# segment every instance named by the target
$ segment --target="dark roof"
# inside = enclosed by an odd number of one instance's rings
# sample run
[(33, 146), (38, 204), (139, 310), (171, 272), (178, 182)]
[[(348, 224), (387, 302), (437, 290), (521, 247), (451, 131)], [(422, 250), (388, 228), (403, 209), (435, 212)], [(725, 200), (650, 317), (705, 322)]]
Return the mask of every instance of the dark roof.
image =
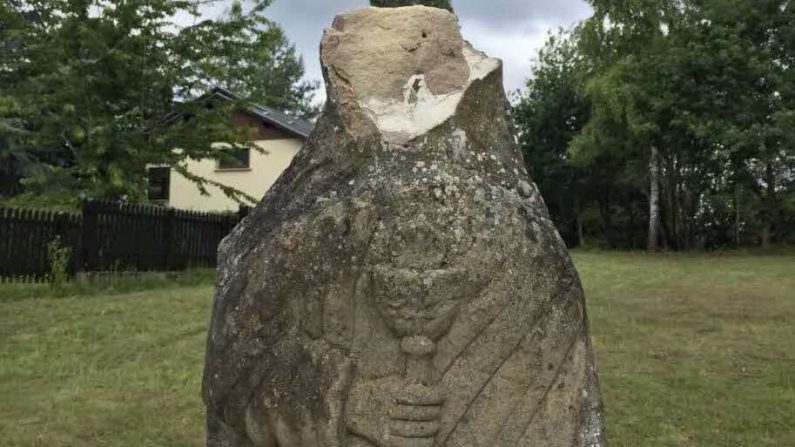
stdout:
[[(245, 102), (243, 106), (245, 111), (271, 125), (282, 130), (291, 135), (305, 139), (308, 138), (314, 126), (312, 122), (297, 116), (287, 114), (271, 107), (249, 102)], [(214, 87), (208, 92), (194, 100), (198, 102), (210, 102), (218, 100), (228, 102), (238, 101), (241, 99), (230, 91), (220, 87)], [(173, 114), (166, 118), (166, 122), (171, 122), (183, 115), (181, 114)]]
[[(246, 111), (268, 123), (273, 125), (296, 136), (307, 138), (311, 132), (314, 126), (311, 122), (297, 116), (290, 115), (271, 107), (249, 102), (246, 105)], [(225, 89), (218, 87), (214, 87), (208, 94), (204, 95), (208, 99), (220, 99), (226, 101), (236, 101), (240, 99), (231, 92)]]

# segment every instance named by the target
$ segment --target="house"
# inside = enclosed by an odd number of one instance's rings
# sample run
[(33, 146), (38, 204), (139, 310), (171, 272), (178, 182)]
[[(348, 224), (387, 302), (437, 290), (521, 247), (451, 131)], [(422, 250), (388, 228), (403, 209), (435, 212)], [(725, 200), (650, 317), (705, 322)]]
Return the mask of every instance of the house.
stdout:
[[(288, 115), (270, 107), (254, 104), (248, 104), (232, 114), (233, 124), (250, 127), (256, 130), (254, 143), (263, 150), (239, 149), (233, 159), (218, 160), (214, 159), (187, 160), (185, 164), (188, 172), (208, 180), (237, 189), (259, 200), (275, 182), (300, 149), (313, 127), (312, 123), (299, 117)], [(174, 208), (208, 212), (216, 212), (238, 210), (239, 204), (228, 197), (217, 187), (207, 185), (209, 196), (202, 195), (197, 185), (168, 166), (153, 166), (148, 169), (149, 183), (149, 200)], [(211, 103), (237, 101), (236, 95), (224, 89), (215, 88), (196, 100)]]

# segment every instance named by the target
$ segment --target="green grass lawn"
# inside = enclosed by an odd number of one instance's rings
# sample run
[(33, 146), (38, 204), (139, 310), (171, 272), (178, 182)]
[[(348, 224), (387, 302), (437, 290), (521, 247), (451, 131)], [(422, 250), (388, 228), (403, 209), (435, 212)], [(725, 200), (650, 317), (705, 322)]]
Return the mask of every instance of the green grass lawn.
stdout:
[[(660, 255), (596, 253), (575, 253), (575, 259), (585, 285), (596, 353), (607, 411), (609, 438), (612, 446), (795, 446), (795, 255)], [(40, 295), (44, 292), (0, 289), (0, 446), (200, 446), (204, 442), (203, 409), (199, 394), (205, 331), (212, 291), (211, 285), (162, 288), (153, 291), (56, 298), (15, 298), (11, 294)]]

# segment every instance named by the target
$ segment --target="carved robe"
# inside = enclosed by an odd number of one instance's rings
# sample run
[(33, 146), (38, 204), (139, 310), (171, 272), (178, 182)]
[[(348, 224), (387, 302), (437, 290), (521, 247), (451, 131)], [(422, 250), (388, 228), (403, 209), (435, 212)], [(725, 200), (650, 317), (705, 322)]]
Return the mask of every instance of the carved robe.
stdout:
[[(463, 43), (451, 14), (431, 8), (415, 7), (386, 10), (369, 9), (341, 16), (323, 40), (323, 60), (329, 100), (307, 144), (260, 204), (221, 245), (218, 283), (208, 341), (203, 391), (208, 410), (208, 447), (330, 447), (385, 446), (384, 422), (396, 393), (409, 392), (413, 380), (443, 397), (435, 427), (428, 445), (458, 447), (493, 446), (604, 447), (601, 403), (589, 341), (582, 288), (575, 270), (536, 187), (529, 180), (508, 119), (500, 65)], [(430, 76), (438, 65), (465, 63), (468, 74), (453, 84), (409, 76), (403, 105), (371, 105), (353, 72), (366, 68), (345, 64), (346, 45), (359, 45), (363, 36), (386, 32), (432, 40), (430, 22), (456, 31), (441, 38), (440, 62), (418, 67)], [(406, 106), (411, 114), (412, 107), (433, 107), (457, 94), (449, 115), (427, 128), (395, 122), (379, 111)], [(415, 334), (433, 346), (422, 362), (407, 354), (406, 342)], [(402, 50), (416, 57), (412, 42)], [(433, 93), (443, 83), (449, 91)]]

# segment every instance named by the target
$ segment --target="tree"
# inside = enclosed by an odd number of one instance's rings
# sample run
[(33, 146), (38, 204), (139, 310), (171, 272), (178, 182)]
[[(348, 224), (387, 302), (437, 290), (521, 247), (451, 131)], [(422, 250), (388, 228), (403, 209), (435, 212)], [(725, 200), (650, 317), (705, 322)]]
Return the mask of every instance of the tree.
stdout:
[[(179, 37), (184, 43), (183, 64), (189, 70), (185, 75), (192, 85), (212, 84), (225, 88), (250, 101), (271, 106), (310, 118), (318, 113), (317, 107), (312, 104), (312, 92), (318, 88), (317, 83), (302, 81), (304, 70), (303, 61), (287, 38), (280, 26), (261, 14), (272, 0), (258, 3), (252, 10), (245, 12), (243, 3), (234, 1), (222, 22), (207, 20), (185, 29)], [(201, 90), (192, 93), (202, 94)]]
[(416, 5), (421, 5), (445, 9), (452, 12), (453, 10), (451, 3), (451, 0), (370, 0), (370, 5), (377, 7), (398, 7)]
[[(4, 82), (0, 86), (0, 103), (13, 105), (0, 108), (0, 122), (16, 122), (14, 133), (6, 132), (5, 141), (13, 141), (13, 154), (22, 154), (29, 166), (15, 170), (24, 195), (16, 200), (44, 204), (75, 203), (85, 197), (146, 201), (146, 165), (164, 163), (181, 170), (183, 160), (224, 156), (214, 143), (242, 141), (241, 130), (233, 127), (227, 109), (208, 109), (184, 100), (207, 87), (202, 80), (218, 81), (229, 85), (234, 77), (246, 75), (238, 85), (246, 96), (306, 114), (310, 87), (296, 82), (302, 72), (301, 63), (279, 29), (264, 18), (264, 9), (270, 2), (260, 2), (245, 13), (242, 4), (235, 1), (229, 14), (219, 20), (204, 20), (184, 28), (173, 17), (186, 14), (198, 17), (197, 3), (173, 0), (52, 0), (6, 3), (1, 10), (0, 42), (14, 42), (14, 52), (2, 56)], [(192, 118), (164, 125), (163, 118), (178, 110)], [(263, 42), (257, 53), (236, 43), (246, 39)], [(257, 71), (272, 77), (269, 83), (251, 81)], [(226, 192), (242, 201), (247, 198), (228, 187)], [(208, 184), (202, 178), (192, 177), (202, 189)], [(6, 158), (12, 152), (1, 147)]]
[(591, 102), (584, 92), (583, 83), (589, 79), (588, 72), (593, 69), (593, 62), (584, 58), (581, 47), (583, 29), (577, 28), (551, 36), (538, 56), (526, 88), (512, 110), (528, 169), (544, 196), (551, 215), (562, 235), (569, 245), (582, 244), (589, 235), (595, 238), (590, 243), (613, 247), (636, 248), (642, 245), (645, 233), (639, 224), (645, 218), (639, 203), (639, 180), (635, 163), (629, 155), (634, 153), (628, 139), (619, 133), (620, 126), (605, 120), (597, 128), (614, 128), (610, 131), (592, 135), (597, 139), (599, 151), (589, 145), (584, 151), (572, 148), (584, 131), (585, 125), (595, 120), (591, 115)]
[(24, 152), (19, 149), (18, 141), (25, 131), (20, 127), (21, 123), (14, 117), (19, 107), (12, 98), (0, 96), (0, 142), (0, 200), (20, 192), (19, 180), (24, 176), (31, 163), (26, 157)]
[(516, 125), (528, 172), (539, 187), (551, 214), (568, 245), (584, 243), (582, 215), (588, 200), (586, 190), (582, 188), (585, 172), (572, 163), (568, 155), (568, 145), (588, 119), (589, 111), (588, 104), (577, 91), (576, 80), (579, 61), (574, 32), (560, 30), (557, 34), (549, 36), (533, 67), (533, 75), (527, 82), (525, 91), (521, 93), (512, 111), (512, 116)]
[[(579, 167), (577, 178), (584, 187), (571, 197), (599, 209), (600, 226), (591, 225), (585, 230), (600, 233), (610, 246), (634, 246), (638, 233), (645, 233), (646, 248), (692, 249), (757, 242), (764, 246), (795, 236), (793, 209), (795, 182), (795, 91), (793, 9), (785, 0), (717, 0), (591, 0), (595, 15), (581, 23), (571, 36), (573, 49), (565, 59), (578, 62), (566, 77), (565, 90), (556, 83), (538, 81), (560, 71), (538, 67), (515, 111), (520, 129), (536, 135), (522, 135), (526, 156), (549, 198), (551, 214), (559, 216), (556, 196), (572, 187), (571, 179), (552, 175), (562, 167)], [(551, 98), (577, 98), (588, 112), (577, 130), (551, 145), (545, 135), (567, 127), (568, 114), (542, 107)], [(536, 154), (560, 154), (562, 142), (568, 141), (564, 156), (540, 157)], [(571, 219), (556, 219), (565, 236)], [(541, 61), (552, 48), (548, 44), (540, 54)]]
[[(657, 249), (660, 214), (660, 149), (664, 135), (659, 121), (664, 121), (669, 102), (661, 95), (668, 91), (653, 84), (660, 83), (658, 69), (659, 55), (666, 47), (671, 26), (677, 23), (678, 11), (676, 1), (652, 2), (606, 2), (596, 0), (592, 2), (595, 14), (583, 24), (581, 48), (590, 65), (587, 79), (583, 83), (583, 91), (593, 105), (593, 117), (573, 145), (574, 152), (582, 159), (594, 159), (589, 153), (611, 153), (628, 161), (641, 161), (626, 166), (645, 167), (636, 177), (647, 177), (648, 217), (647, 249)], [(620, 153), (615, 154), (617, 141), (622, 141)]]
[[(711, 28), (720, 29), (734, 37), (732, 49), (741, 54), (745, 64), (746, 77), (735, 76), (738, 80), (731, 91), (732, 103), (736, 105), (736, 113), (726, 117), (727, 131), (726, 137), (733, 183), (739, 198), (744, 190), (751, 193), (745, 197), (746, 208), (754, 214), (746, 226), (759, 235), (758, 240), (763, 247), (768, 247), (776, 240), (782, 241), (789, 235), (795, 234), (795, 228), (785, 224), (792, 219), (793, 185), (795, 181), (795, 128), (792, 124), (795, 110), (795, 36), (792, 31), (795, 12), (789, 2), (778, 0), (765, 0), (754, 2), (747, 0), (734, 0), (729, 2), (709, 1), (704, 8), (711, 18)], [(743, 220), (740, 216), (740, 200), (736, 202), (738, 225)]]
[[(33, 171), (36, 164), (20, 145), (21, 140), (26, 134), (22, 120), (23, 106), (12, 93), (0, 88), (0, 201), (19, 193), (21, 189), (20, 180)], [(25, 9), (22, 2), (18, 0), (9, 0), (0, 4), (0, 86), (11, 86), (24, 78), (20, 68), (25, 59), (25, 33), (35, 33), (48, 12), (42, 5), (38, 11), (32, 8)]]

